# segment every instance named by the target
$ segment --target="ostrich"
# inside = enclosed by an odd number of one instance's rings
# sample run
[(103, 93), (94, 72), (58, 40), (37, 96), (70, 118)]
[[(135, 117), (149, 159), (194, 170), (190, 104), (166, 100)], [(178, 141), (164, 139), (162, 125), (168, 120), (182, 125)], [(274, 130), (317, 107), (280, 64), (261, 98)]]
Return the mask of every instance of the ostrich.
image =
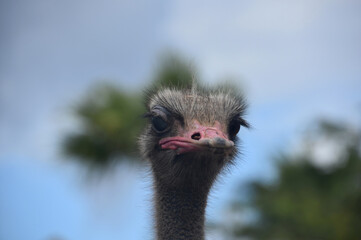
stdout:
[(184, 239), (204, 239), (204, 232), (205, 210), (210, 189), (216, 178), (224, 167), (231, 164), (237, 152), (236, 136), (241, 126), (248, 127), (248, 123), (242, 118), (246, 108), (244, 98), (230, 90), (202, 90), (194, 88), (186, 90), (178, 90), (165, 88), (149, 96), (147, 104), (148, 113), (146, 113), (149, 122), (139, 141), (141, 154), (150, 164), (153, 177), (156, 227), (157, 240)]

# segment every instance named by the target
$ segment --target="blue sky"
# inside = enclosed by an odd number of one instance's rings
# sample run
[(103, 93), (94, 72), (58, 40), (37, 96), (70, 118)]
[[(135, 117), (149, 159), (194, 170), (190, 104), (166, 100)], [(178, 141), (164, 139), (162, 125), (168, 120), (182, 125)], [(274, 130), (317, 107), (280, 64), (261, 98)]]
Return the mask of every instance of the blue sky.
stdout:
[(226, 78), (236, 79), (244, 86), (250, 105), (248, 119), (255, 128), (251, 131), (240, 131), (244, 144), (244, 153), (237, 166), (217, 184), (211, 196), (208, 217), (212, 220), (222, 220), (222, 210), (238, 185), (252, 179), (271, 179), (275, 174), (270, 158), (280, 150), (291, 151), (292, 144), (313, 121), (322, 117), (345, 120), (351, 123), (360, 122), (361, 83), (361, 3), (355, 0), (305, 1), (231, 1), (227, 2), (193, 1), (83, 1), (52, 1), (38, 0), (30, 1), (15, 0), (0, 2), (0, 239), (48, 239), (54, 235), (66, 240), (91, 239), (151, 239), (152, 225), (150, 178), (145, 170), (122, 165), (102, 179), (86, 181), (86, 174), (80, 166), (69, 162), (65, 164), (59, 152), (59, 142), (66, 132), (76, 129), (77, 124), (70, 114), (70, 106), (80, 99), (91, 85), (103, 79), (111, 80), (129, 90), (140, 89), (148, 83), (162, 52), (171, 49), (179, 52), (197, 66), (202, 79), (211, 83)]

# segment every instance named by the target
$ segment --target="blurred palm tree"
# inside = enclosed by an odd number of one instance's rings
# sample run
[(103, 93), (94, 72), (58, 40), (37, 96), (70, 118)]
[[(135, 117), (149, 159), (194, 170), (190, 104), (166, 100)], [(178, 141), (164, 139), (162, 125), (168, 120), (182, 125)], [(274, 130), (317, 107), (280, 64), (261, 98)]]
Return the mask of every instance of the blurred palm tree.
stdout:
[[(137, 155), (137, 149), (136, 145), (137, 137), (144, 124), (142, 117), (145, 111), (143, 104), (143, 96), (142, 92), (131, 92), (111, 84), (100, 84), (93, 87), (81, 102), (75, 106), (74, 114), (79, 121), (81, 126), (78, 132), (74, 132), (65, 137), (62, 148), (66, 154), (76, 160), (90, 167), (97, 169), (107, 167), (112, 163), (124, 160), (139, 162), (140, 158)], [(178, 55), (172, 53), (164, 55), (161, 59), (160, 64), (150, 84), (146, 89), (151, 92), (161, 87), (185, 88), (189, 88), (194, 84), (199, 84), (198, 79), (193, 76), (195, 72), (188, 62)]]
[[(360, 239), (361, 231), (361, 131), (347, 128), (342, 125), (324, 121), (319, 124), (306, 139), (303, 150), (300, 154), (292, 154), (284, 155), (278, 160), (279, 178), (273, 185), (260, 182), (254, 182), (248, 185), (252, 197), (247, 201), (239, 199), (233, 205), (233, 213), (240, 215), (246, 211), (253, 213), (253, 219), (246, 223), (235, 221), (230, 229), (228, 227), (228, 234), (234, 239), (268, 239), (321, 240)], [(319, 161), (322, 157), (329, 161)], [(320, 151), (324, 154), (319, 155)]]
[(107, 85), (103, 84), (93, 88), (75, 109), (75, 113), (81, 124), (81, 128), (79, 132), (70, 134), (64, 141), (64, 149), (67, 154), (74, 157), (87, 165), (97, 167), (104, 166), (117, 159), (136, 159), (136, 141), (137, 135), (142, 125), (141, 115), (143, 111), (142, 101), (139, 95), (127, 93), (123, 90), (112, 85)]
[(189, 63), (184, 58), (177, 54), (173, 53), (168, 53), (163, 55), (160, 59), (160, 63), (152, 80), (150, 86), (146, 87), (148, 91), (154, 91), (160, 88), (164, 87), (168, 87), (181, 89), (186, 88), (191, 88), (193, 84), (199, 85), (199, 80), (196, 76), (197, 72), (194, 65)]

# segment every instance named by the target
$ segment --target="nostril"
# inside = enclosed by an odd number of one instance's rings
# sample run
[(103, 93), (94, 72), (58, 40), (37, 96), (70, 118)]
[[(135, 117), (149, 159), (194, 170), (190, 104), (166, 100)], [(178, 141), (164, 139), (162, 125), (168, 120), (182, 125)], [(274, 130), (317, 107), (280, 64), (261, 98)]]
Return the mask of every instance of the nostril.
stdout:
[(200, 140), (201, 138), (201, 137), (200, 133), (196, 132), (198, 133), (195, 133), (190, 137), (195, 140)]

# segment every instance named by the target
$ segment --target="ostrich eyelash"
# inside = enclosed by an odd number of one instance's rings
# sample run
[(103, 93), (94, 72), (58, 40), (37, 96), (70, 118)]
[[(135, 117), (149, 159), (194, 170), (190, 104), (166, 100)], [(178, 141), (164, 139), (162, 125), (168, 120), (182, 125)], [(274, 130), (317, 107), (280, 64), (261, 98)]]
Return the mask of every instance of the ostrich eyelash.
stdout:
[(151, 118), (153, 116), (151, 112), (148, 112), (144, 114), (143, 113), (142, 118), (150, 119), (148, 118)]
[(236, 121), (242, 126), (246, 128), (251, 128), (251, 125), (244, 119), (238, 115), (235, 116), (231, 118), (230, 122), (235, 121)]
[(251, 126), (247, 121), (240, 117), (239, 117), (238, 121), (239, 121), (241, 126), (248, 128), (251, 128)]
[[(184, 125), (184, 120), (183, 116), (177, 113), (168, 111), (167, 109), (163, 108), (163, 109), (167, 111), (168, 114), (173, 116), (175, 119), (179, 120), (182, 125)], [(149, 119), (155, 115), (151, 112), (147, 112), (141, 116), (144, 118)]]

